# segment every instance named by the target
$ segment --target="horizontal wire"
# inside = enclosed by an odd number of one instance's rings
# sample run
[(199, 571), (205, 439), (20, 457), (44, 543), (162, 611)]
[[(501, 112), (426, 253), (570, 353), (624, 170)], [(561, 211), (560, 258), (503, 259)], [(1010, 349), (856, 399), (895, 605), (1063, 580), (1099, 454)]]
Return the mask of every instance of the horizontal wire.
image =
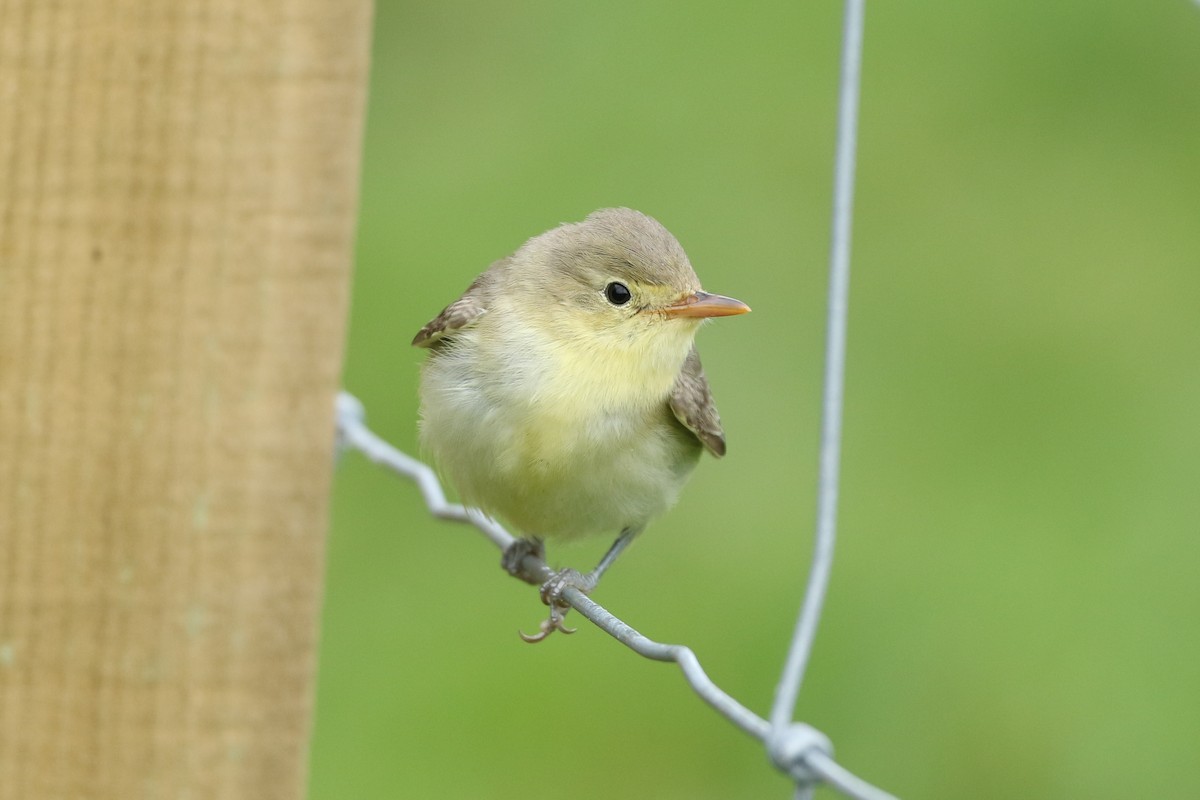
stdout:
[[(503, 552), (517, 540), (498, 523), (476, 509), (449, 502), (434, 470), (425, 463), (406, 454), (378, 436), (366, 425), (364, 409), (359, 399), (342, 391), (337, 398), (337, 449), (339, 456), (347, 450), (357, 450), (373, 462), (417, 484), (426, 506), (435, 518), (472, 525)], [(707, 675), (694, 652), (684, 645), (661, 643), (648, 638), (574, 587), (568, 586), (561, 594), (562, 599), (602, 630), (643, 657), (653, 660), (677, 663), (691, 688), (708, 704), (739, 728), (765, 744), (779, 744), (767, 721), (748, 709), (717, 686)], [(800, 783), (822, 781), (857, 800), (895, 800), (893, 796), (873, 787), (833, 761), (827, 738), (807, 726), (795, 724), (792, 731), (797, 734), (790, 745), (771, 754), (776, 765)], [(526, 555), (522, 565), (523, 573), (547, 579), (554, 573), (543, 560), (534, 555)]]

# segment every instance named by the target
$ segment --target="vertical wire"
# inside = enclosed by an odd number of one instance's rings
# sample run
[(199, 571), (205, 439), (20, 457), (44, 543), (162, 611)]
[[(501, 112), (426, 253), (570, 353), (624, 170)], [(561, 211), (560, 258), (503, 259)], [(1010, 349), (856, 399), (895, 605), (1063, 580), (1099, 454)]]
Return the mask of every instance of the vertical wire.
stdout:
[(817, 510), (817, 524), (813, 558), (804, 600), (772, 707), (770, 719), (773, 735), (779, 735), (790, 724), (820, 618), (829, 579), (835, 543), (845, 364), (851, 231), (864, 12), (865, 0), (847, 0), (844, 17), (834, 189), (827, 332)]

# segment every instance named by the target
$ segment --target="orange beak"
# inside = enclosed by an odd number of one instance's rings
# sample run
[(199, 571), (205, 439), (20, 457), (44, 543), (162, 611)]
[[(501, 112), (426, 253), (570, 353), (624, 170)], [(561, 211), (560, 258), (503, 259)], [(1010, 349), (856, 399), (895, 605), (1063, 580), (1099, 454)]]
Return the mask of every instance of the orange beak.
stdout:
[(663, 313), (670, 318), (706, 318), (728, 316), (743, 314), (751, 311), (750, 307), (741, 301), (728, 297), (699, 291), (662, 309)]

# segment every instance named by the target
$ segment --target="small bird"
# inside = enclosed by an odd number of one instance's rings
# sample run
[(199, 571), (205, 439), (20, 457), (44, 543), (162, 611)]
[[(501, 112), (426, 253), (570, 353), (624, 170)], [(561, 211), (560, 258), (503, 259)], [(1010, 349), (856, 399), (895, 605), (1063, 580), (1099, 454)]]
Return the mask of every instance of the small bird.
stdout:
[(550, 617), (528, 641), (539, 641), (562, 626), (565, 609), (558, 595), (568, 584), (588, 592), (646, 523), (672, 506), (704, 449), (718, 458), (726, 453), (724, 433), (693, 339), (704, 319), (746, 313), (751, 309), (739, 300), (704, 292), (681, 245), (658, 221), (633, 209), (615, 208), (595, 211), (580, 223), (567, 223), (530, 239), (513, 254), (492, 264), (464, 293), (417, 333), (412, 344), (431, 351), (422, 368), (420, 441), (466, 503), (507, 521), (526, 535), (505, 553), (504, 566), (515, 574), (527, 553), (543, 554), (543, 538), (569, 539), (605, 532), (620, 534), (598, 566), (586, 575), (563, 569), (542, 586), (542, 598), (551, 608)]

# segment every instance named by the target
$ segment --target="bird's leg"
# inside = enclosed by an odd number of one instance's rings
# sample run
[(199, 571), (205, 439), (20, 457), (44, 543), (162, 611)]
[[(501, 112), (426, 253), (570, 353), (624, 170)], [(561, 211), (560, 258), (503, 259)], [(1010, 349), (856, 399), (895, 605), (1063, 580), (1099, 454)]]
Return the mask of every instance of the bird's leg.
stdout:
[(632, 539), (640, 532), (640, 528), (625, 528), (595, 568), (586, 574), (582, 574), (573, 569), (563, 569), (556, 572), (541, 587), (541, 597), (548, 606), (565, 605), (561, 598), (562, 592), (569, 587), (573, 587), (588, 595), (596, 586), (601, 577), (628, 546)]
[(644, 526), (625, 528), (594, 569), (585, 578), (590, 582), (590, 586), (585, 592), (590, 592), (598, 582), (600, 578), (641, 531)]
[(594, 569), (584, 575), (570, 568), (557, 571), (541, 586), (540, 595), (544, 603), (550, 607), (550, 617), (541, 623), (539, 633), (531, 635), (520, 634), (524, 640), (531, 643), (541, 641), (556, 630), (566, 633), (573, 633), (576, 629), (568, 628), (564, 626), (565, 615), (571, 608), (561, 597), (567, 587), (573, 587), (588, 595), (596, 586), (600, 578), (628, 546), (636, 535), (643, 529), (639, 526), (624, 529)]

